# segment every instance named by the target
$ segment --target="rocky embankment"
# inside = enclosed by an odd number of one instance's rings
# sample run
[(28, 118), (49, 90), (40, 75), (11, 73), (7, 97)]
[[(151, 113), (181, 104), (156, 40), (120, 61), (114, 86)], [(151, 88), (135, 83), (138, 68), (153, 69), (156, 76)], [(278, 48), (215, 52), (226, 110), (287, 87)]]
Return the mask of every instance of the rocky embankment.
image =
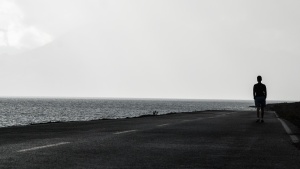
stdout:
[(268, 104), (267, 106), (267, 110), (269, 110), (276, 111), (276, 112), (280, 117), (285, 119), (291, 122), (295, 125), (299, 127), (300, 129), (300, 102), (296, 102), (294, 103), (286, 103)]

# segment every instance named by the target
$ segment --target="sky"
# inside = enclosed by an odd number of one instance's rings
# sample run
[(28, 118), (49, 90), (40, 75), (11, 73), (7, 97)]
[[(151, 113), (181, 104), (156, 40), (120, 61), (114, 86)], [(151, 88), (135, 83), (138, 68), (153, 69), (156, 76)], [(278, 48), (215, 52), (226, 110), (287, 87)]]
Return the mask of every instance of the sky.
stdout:
[(300, 100), (299, 58), (300, 50), (300, 2), (296, 0), (200, 0), (64, 0), (0, 0), (0, 97), (98, 97), (129, 98), (162, 98), (195, 99), (238, 99), (249, 100), (253, 99), (252, 90), (258, 75), (262, 76), (263, 82), (267, 87), (269, 100)]

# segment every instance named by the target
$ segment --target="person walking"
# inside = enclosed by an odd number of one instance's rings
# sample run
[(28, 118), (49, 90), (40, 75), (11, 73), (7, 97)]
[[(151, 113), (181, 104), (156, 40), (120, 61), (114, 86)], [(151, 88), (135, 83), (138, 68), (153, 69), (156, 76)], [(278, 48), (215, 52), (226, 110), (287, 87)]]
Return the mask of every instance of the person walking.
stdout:
[[(262, 82), (261, 84), (262, 78), (261, 76), (257, 76), (257, 81), (258, 83), (254, 85), (253, 90), (253, 95), (255, 103), (255, 105), (257, 109), (257, 118), (258, 118), (256, 122), (260, 122), (263, 123), (264, 121), (264, 108), (266, 104), (267, 92), (266, 84), (265, 86)], [(260, 114), (260, 110), (261, 108), (261, 112)]]

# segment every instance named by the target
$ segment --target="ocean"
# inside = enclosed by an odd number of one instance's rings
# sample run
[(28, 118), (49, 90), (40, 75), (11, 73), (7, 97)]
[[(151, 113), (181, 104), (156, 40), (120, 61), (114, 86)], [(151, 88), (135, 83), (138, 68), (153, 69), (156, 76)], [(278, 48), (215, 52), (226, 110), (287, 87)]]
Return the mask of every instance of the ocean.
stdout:
[(157, 111), (158, 115), (170, 113), (199, 111), (208, 110), (253, 110), (255, 109), (248, 106), (253, 106), (253, 101), (225, 100), (190, 100), (168, 99), (83, 99), (39, 98), (0, 98), (0, 127), (17, 126), (41, 123), (56, 122), (79, 121), (87, 121), (101, 119), (114, 119), (132, 117), (137, 117), (143, 115), (153, 114), (153, 111)]

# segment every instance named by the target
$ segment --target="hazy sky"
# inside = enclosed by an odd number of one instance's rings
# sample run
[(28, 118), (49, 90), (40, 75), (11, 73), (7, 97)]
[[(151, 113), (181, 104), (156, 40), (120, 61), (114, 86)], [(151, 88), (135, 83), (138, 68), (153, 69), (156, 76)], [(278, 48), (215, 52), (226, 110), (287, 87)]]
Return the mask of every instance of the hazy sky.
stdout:
[(275, 100), (300, 100), (299, 56), (300, 52), (300, 1), (295, 0), (165, 0), (25, 0), (0, 0), (0, 96), (91, 97), (178, 98), (203, 99), (252, 99), (252, 91), (257, 75), (261, 75), (268, 89), (268, 98)]

